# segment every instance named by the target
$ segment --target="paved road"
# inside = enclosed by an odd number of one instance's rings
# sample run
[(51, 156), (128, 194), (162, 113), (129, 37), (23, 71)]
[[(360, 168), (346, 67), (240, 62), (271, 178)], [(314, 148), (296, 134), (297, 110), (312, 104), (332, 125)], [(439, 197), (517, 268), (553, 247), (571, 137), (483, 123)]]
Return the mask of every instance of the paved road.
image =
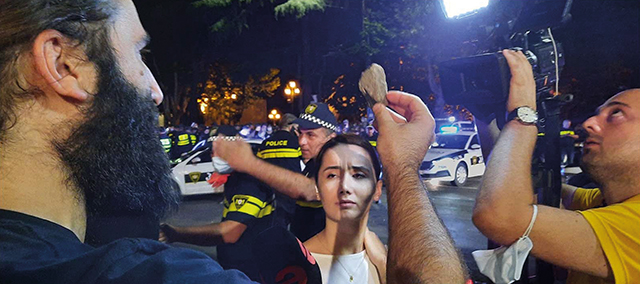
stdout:
[[(454, 240), (456, 247), (459, 248), (470, 270), (470, 274), (474, 280), (484, 279), (479, 273), (471, 255), (473, 250), (486, 248), (487, 240), (473, 225), (471, 221), (472, 210), (480, 180), (478, 177), (470, 180), (464, 187), (457, 187), (446, 184), (433, 185), (427, 184), (430, 196), (438, 214), (445, 224)], [(220, 221), (222, 212), (221, 195), (205, 195), (185, 199), (177, 213), (166, 221), (171, 224), (181, 226), (206, 224)], [(369, 226), (372, 231), (376, 232), (385, 244), (388, 240), (387, 193), (383, 191), (381, 202), (372, 206), (369, 221)], [(189, 247), (203, 251), (215, 259), (217, 254), (214, 247), (200, 247), (181, 244), (176, 245)]]

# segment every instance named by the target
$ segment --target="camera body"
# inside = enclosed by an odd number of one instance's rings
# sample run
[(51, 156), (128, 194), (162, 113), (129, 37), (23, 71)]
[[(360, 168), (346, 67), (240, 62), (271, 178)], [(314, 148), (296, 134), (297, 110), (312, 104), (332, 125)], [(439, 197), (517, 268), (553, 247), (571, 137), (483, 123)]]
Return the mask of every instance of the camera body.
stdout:
[[(507, 62), (501, 52), (482, 54), (470, 57), (460, 58), (443, 62), (439, 64), (440, 79), (443, 96), (448, 104), (461, 105), (473, 104), (478, 105), (493, 105), (504, 104), (508, 98), (511, 75)], [(564, 65), (564, 57), (561, 43), (555, 43), (555, 50), (554, 43), (547, 37), (541, 37), (537, 43), (525, 48), (516, 47), (510, 49), (522, 51), (532, 66), (537, 92), (540, 95), (549, 93), (556, 81), (556, 73), (559, 73)], [(556, 68), (556, 53), (557, 49), (557, 71)]]

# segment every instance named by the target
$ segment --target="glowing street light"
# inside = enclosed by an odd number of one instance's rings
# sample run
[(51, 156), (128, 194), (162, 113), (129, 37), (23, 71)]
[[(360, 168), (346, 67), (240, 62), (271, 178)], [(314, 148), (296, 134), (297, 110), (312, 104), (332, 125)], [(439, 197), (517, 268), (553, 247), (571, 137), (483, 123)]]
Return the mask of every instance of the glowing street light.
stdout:
[(295, 97), (301, 94), (301, 90), (298, 86), (298, 83), (295, 81), (289, 81), (286, 85), (284, 91), (285, 98), (286, 98), (288, 103), (291, 103), (292, 113), (293, 111), (293, 104)]
[(236, 100), (237, 99), (237, 95), (234, 93), (235, 94), (231, 94), (231, 98), (232, 100)]
[(270, 113), (268, 115), (269, 120), (275, 125), (278, 120), (280, 120), (281, 116), (281, 114), (276, 109), (272, 109)]

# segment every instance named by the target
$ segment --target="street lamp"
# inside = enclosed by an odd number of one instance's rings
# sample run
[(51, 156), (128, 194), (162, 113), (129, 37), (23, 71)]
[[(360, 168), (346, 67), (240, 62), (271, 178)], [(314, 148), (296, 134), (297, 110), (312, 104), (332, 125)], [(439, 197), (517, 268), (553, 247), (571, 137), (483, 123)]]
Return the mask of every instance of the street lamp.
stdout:
[(275, 125), (276, 125), (276, 122), (281, 118), (281, 114), (275, 109), (272, 109), (270, 113), (268, 115), (269, 120)]
[(286, 86), (284, 90), (284, 93), (288, 103), (291, 103), (292, 111), (293, 113), (293, 102), (295, 97), (299, 95), (300, 95), (301, 91), (296, 81), (289, 81)]

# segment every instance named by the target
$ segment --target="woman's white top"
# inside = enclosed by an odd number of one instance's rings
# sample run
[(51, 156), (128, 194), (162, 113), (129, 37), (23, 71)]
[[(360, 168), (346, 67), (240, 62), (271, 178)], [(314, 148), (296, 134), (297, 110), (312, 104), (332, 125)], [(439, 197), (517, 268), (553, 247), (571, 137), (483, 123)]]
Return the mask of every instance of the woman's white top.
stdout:
[[(315, 253), (311, 252), (312, 256), (316, 259), (320, 269), (322, 278), (322, 283), (329, 284), (379, 284), (379, 277), (376, 269), (366, 254), (366, 249), (361, 252), (356, 254), (342, 255), (331, 255)], [(349, 281), (352, 275), (354, 281)]]

